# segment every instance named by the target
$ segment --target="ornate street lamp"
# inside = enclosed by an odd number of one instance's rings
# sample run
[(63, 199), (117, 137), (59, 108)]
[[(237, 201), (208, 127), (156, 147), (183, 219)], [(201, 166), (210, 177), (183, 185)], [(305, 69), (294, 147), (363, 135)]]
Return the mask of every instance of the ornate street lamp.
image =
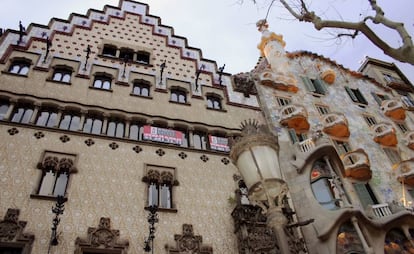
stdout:
[(278, 245), (282, 254), (290, 254), (289, 246), (287, 237), (285, 233), (285, 228), (288, 222), (282, 210), (283, 206), (282, 202), (286, 199), (286, 195), (288, 191), (288, 186), (284, 180), (280, 169), (278, 152), (279, 152), (278, 138), (270, 132), (266, 125), (258, 125), (257, 121), (248, 120), (242, 123), (242, 136), (234, 141), (231, 149), (230, 156), (233, 162), (237, 167), (248, 189), (249, 200), (258, 205), (267, 213), (267, 225), (272, 228), (278, 240)]
[(154, 224), (157, 223), (158, 223), (158, 216), (157, 212), (158, 208), (156, 205), (152, 205), (148, 207), (149, 211), (148, 217), (149, 229), (149, 233), (148, 237), (145, 241), (144, 251), (154, 253), (154, 247), (153, 245), (155, 237), (155, 232), (156, 230)]
[(64, 203), (68, 200), (63, 196), (59, 195), (58, 194), (56, 203), (54, 207), (52, 207), (52, 211), (55, 215), (55, 216), (52, 222), (52, 226), (51, 239), (50, 238), (48, 253), (50, 253), (51, 246), (56, 246), (59, 244), (58, 239), (57, 226), (59, 225), (60, 221), (60, 220), (59, 216), (63, 214), (65, 208), (64, 207)]

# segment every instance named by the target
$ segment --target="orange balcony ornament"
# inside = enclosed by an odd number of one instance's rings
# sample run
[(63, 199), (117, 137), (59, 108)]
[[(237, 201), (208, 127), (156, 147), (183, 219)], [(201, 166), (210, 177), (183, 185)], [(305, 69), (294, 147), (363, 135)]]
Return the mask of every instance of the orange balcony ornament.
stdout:
[(326, 69), (326, 70), (322, 72), (320, 76), (322, 80), (324, 80), (327, 84), (331, 84), (330, 85), (334, 83), (336, 78), (336, 73), (331, 69)]
[(401, 162), (397, 164), (393, 167), (393, 170), (396, 170), (397, 174), (398, 175), (397, 180), (412, 187), (414, 187), (414, 158), (412, 158)]
[(392, 100), (384, 100), (381, 105), (381, 109), (384, 113), (387, 116), (395, 120), (404, 120), (406, 117), (406, 110), (403, 106), (402, 102), (401, 101), (390, 99)]
[(412, 131), (408, 132), (405, 136), (405, 139), (407, 143), (407, 146), (412, 150), (414, 150), (414, 131)]
[(284, 91), (295, 93), (298, 91), (297, 82), (295, 78), (292, 74), (288, 73), (275, 73), (270, 70), (268, 70), (263, 72), (259, 75), (259, 79), (262, 85), (268, 86), (279, 90)]
[(398, 143), (397, 137), (395, 133), (395, 130), (390, 123), (379, 123), (374, 126), (374, 141), (382, 145), (387, 146), (396, 146)]
[(281, 108), (280, 112), (281, 118), (280, 123), (284, 126), (288, 128), (293, 128), (298, 133), (304, 132), (308, 130), (309, 130), (310, 125), (307, 119), (307, 114), (306, 109), (301, 105), (295, 104), (291, 104)]
[(357, 149), (357, 150), (349, 152), (341, 156), (343, 164), (344, 164), (345, 171), (345, 175), (346, 177), (350, 177), (357, 180), (365, 181), (370, 180), (372, 176), (372, 172), (370, 168), (370, 163), (369, 158), (365, 151), (362, 149)]
[(345, 137), (349, 137), (350, 134), (347, 120), (343, 114), (333, 112), (335, 113), (330, 113), (323, 116), (322, 120), (323, 126), (323, 130), (326, 134), (337, 137), (341, 138)]

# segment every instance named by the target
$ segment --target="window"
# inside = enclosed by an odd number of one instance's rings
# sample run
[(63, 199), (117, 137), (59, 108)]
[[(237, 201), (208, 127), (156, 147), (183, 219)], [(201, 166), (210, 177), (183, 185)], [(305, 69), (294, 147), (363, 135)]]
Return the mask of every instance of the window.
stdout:
[(128, 61), (133, 59), (134, 53), (135, 52), (131, 49), (127, 48), (122, 48), (120, 49), (119, 58), (123, 60), (127, 59)]
[(36, 121), (36, 125), (48, 127), (54, 127), (56, 124), (58, 119), (57, 118), (57, 113), (50, 109), (41, 109), (43, 110), (39, 111), (38, 116)]
[(348, 142), (343, 141), (333, 140), (335, 147), (339, 155), (342, 155), (351, 151), (352, 151), (352, 150)]
[(59, 128), (62, 129), (70, 130), (74, 131), (78, 131), (80, 127), (80, 118), (77, 114), (69, 112), (65, 112), (62, 116), (62, 120), (60, 122)]
[(207, 148), (207, 135), (203, 133), (195, 131), (193, 133), (193, 145), (195, 149), (206, 150)]
[(406, 124), (404, 123), (396, 123), (398, 127), (401, 131), (403, 133), (405, 133), (409, 131), (409, 130)]
[(291, 100), (287, 98), (280, 97), (276, 97), (276, 98), (278, 105), (282, 107), (283, 106), (289, 105), (291, 102)]
[(98, 135), (101, 134), (103, 122), (102, 122), (101, 118), (93, 116), (88, 116), (85, 120), (84, 126), (83, 127), (83, 131), (87, 133), (98, 134)]
[(9, 108), (9, 103), (6, 101), (1, 101), (0, 99), (0, 120), (3, 120), (7, 113)]
[(392, 164), (395, 164), (401, 162), (401, 159), (400, 155), (398, 151), (392, 148), (383, 148), (384, 151), (387, 156)]
[(324, 115), (329, 113), (330, 111), (328, 106), (318, 105), (316, 105), (316, 108), (320, 115)]
[(320, 159), (313, 164), (311, 172), (311, 186), (314, 196), (321, 206), (327, 209), (332, 210), (337, 210), (340, 206), (341, 197), (339, 196), (339, 192), (336, 187), (333, 179), (332, 174), (326, 162)]
[(215, 109), (220, 110), (222, 109), (221, 98), (217, 96), (211, 95), (209, 96), (207, 96), (207, 108), (211, 109)]
[(186, 92), (180, 89), (174, 88), (176, 89), (171, 89), (171, 94), (170, 101), (179, 103), (183, 103), (183, 104), (187, 103), (187, 101)]
[(9, 68), (9, 73), (11, 73), (21, 75), (27, 75), (29, 71), (31, 63), (30, 64), (30, 60), (24, 59), (15, 59), (17, 60), (13, 60), (12, 63)]
[(103, 56), (116, 57), (117, 51), (117, 50), (116, 46), (105, 44), (103, 50), (102, 49), (102, 54)]
[(130, 126), (129, 137), (130, 139), (137, 140), (142, 140), (143, 138), (144, 129), (143, 126), (145, 124), (137, 123), (132, 123)]
[(360, 89), (353, 89), (347, 86), (345, 86), (345, 89), (352, 101), (358, 103), (368, 105), (368, 103), (362, 94), (359, 90)]
[(390, 99), (389, 98), (389, 96), (387, 95), (378, 94), (373, 92), (371, 93), (373, 97), (380, 107), (382, 103), (382, 101)]
[(360, 200), (361, 204), (364, 209), (369, 205), (379, 204), (378, 203), (378, 201), (373, 192), (369, 184), (367, 183), (353, 183), (354, 188)]
[(55, 197), (60, 196), (66, 196), (66, 190), (70, 175), (71, 174), (76, 172), (76, 169), (74, 165), (75, 161), (75, 155), (59, 153), (55, 152), (45, 152), (42, 161), (38, 164), (38, 168), (42, 170), (42, 174), (37, 193), (37, 195), (46, 196), (51, 196)]
[(125, 126), (123, 122), (119, 120), (112, 120), (108, 122), (107, 135), (109, 136), (121, 138), (124, 136), (124, 132)]
[(401, 99), (404, 105), (410, 110), (414, 109), (414, 101), (410, 95), (409, 93), (404, 94), (406, 95), (401, 96)]
[(146, 173), (143, 181), (147, 183), (148, 187), (148, 192), (147, 206), (151, 206), (155, 205), (159, 207), (157, 208), (171, 209), (174, 207), (173, 202), (173, 187), (179, 183), (175, 179), (175, 168), (157, 166), (151, 165), (146, 165)]
[(289, 129), (288, 132), (292, 142), (292, 144), (299, 142), (301, 142), (307, 139), (307, 134), (305, 133), (296, 133), (295, 129)]
[(148, 81), (142, 80), (138, 80), (134, 82), (133, 87), (132, 94), (135, 95), (147, 97), (151, 96), (150, 95), (150, 84)]
[(210, 149), (212, 150), (225, 152), (229, 152), (230, 150), (228, 139), (229, 138), (210, 135), (209, 136), (209, 141)]
[(22, 254), (23, 252), (23, 248), (13, 247), (0, 247), (0, 254)]
[(148, 64), (150, 63), (150, 53), (143, 51), (138, 51), (137, 53), (137, 57), (136, 61), (139, 63)]
[(97, 75), (95, 78), (93, 85), (94, 88), (102, 89), (106, 90), (110, 90), (111, 88), (111, 82), (112, 78), (108, 76), (104, 75)]
[(20, 107), (15, 108), (12, 116), (12, 122), (25, 123), (29, 123), (33, 113), (33, 109), (29, 107), (22, 106), (18, 106)]
[(363, 116), (363, 117), (366, 122), (370, 127), (377, 124), (377, 122), (374, 116), (364, 115)]
[(323, 81), (319, 79), (311, 79), (307, 77), (301, 77), (302, 80), (305, 86), (308, 91), (316, 94), (323, 95), (327, 93), (327, 89), (325, 84), (324, 81)]
[(72, 70), (68, 69), (70, 68), (59, 67), (54, 70), (54, 71), (52, 79), (54, 81), (66, 83), (70, 83), (72, 71)]

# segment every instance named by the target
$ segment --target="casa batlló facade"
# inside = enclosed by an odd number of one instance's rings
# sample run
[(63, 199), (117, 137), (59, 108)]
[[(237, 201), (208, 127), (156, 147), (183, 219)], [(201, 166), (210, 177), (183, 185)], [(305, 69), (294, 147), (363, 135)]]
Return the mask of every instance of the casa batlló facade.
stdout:
[[(105, 6), (102, 11), (90, 10), (85, 15), (73, 14), (66, 20), (54, 18), (46, 25), (32, 24), (25, 29), (5, 31), (0, 42), (0, 171), (0, 253), (203, 253), (413, 253), (414, 223), (412, 213), (414, 161), (414, 106), (412, 85), (395, 66), (369, 58), (358, 72), (349, 70), (329, 59), (307, 52), (285, 52), (283, 38), (269, 30), (265, 22), (258, 23), (262, 38), (258, 46), (262, 56), (254, 70), (234, 75), (226, 73), (216, 62), (203, 58), (200, 50), (189, 46), (186, 38), (175, 35), (172, 28), (161, 23), (161, 18), (149, 14), (149, 5), (127, 0), (120, 0), (119, 6)], [(271, 172), (251, 181), (254, 172), (265, 172), (267, 167)]]

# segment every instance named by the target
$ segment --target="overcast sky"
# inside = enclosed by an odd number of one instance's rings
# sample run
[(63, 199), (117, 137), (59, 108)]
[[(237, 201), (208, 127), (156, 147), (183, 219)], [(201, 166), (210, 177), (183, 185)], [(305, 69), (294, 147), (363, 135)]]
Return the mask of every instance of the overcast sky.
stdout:
[[(215, 60), (219, 66), (226, 64), (225, 71), (233, 74), (251, 70), (258, 60), (259, 52), (256, 47), (260, 39), (260, 34), (257, 30), (255, 24), (257, 20), (265, 18), (267, 11), (267, 4), (272, 0), (263, 0), (262, 4), (254, 5), (251, 0), (245, 0), (242, 5), (239, 0), (141, 0), (150, 6), (150, 14), (161, 17), (162, 24), (173, 27), (176, 35), (186, 37), (190, 46), (202, 49), (204, 58)], [(279, 4), (275, 4), (271, 9), (268, 19), (271, 30), (284, 36), (287, 51), (307, 50), (332, 59), (352, 70), (357, 70), (365, 56), (368, 56), (391, 62), (395, 62), (414, 84), (414, 66), (400, 63), (386, 56), (382, 52), (361, 36), (355, 40), (345, 40), (341, 42), (326, 38), (333, 38), (326, 32), (316, 32), (312, 26), (292, 19)], [(102, 10), (105, 4), (118, 6), (119, 0), (68, 0), (64, 1), (52, 0), (1, 0), (2, 6), (0, 10), (0, 27), (17, 29), (19, 20), (27, 27), (30, 23), (47, 24), (52, 17), (67, 19), (72, 12), (85, 14), (89, 8)], [(323, 0), (323, 6), (311, 6), (320, 11), (329, 18), (357, 19), (370, 11), (367, 5), (368, 0)], [(389, 18), (404, 22), (411, 35), (414, 36), (414, 0), (377, 0)], [(395, 45), (399, 45), (401, 41), (395, 34), (386, 32), (383, 37)]]

